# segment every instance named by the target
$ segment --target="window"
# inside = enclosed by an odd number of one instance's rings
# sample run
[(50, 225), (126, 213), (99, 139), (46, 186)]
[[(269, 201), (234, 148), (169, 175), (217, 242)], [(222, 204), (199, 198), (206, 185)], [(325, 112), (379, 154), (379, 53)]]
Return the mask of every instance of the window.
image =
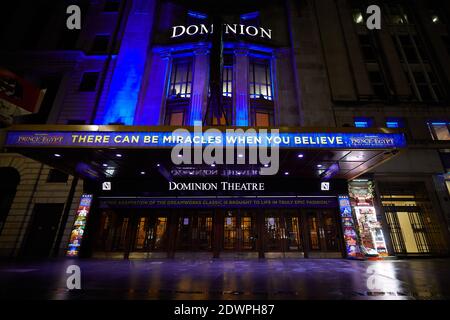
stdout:
[(388, 94), (384, 83), (384, 79), (382, 73), (379, 71), (369, 71), (369, 79), (371, 83), (374, 93), (375, 96), (381, 99), (386, 99)]
[(82, 79), (79, 87), (79, 91), (84, 92), (90, 92), (95, 91), (97, 82), (98, 81), (99, 73), (97, 72), (85, 72), (82, 77)]
[(255, 125), (259, 127), (266, 127), (270, 126), (270, 115), (269, 113), (261, 112), (256, 112), (255, 117)]
[(250, 63), (250, 99), (258, 99), (273, 100), (272, 89), (272, 84), (270, 66), (268, 61), (257, 60)]
[(68, 180), (68, 174), (65, 173), (56, 169), (50, 169), (49, 173), (47, 177), (47, 182), (52, 183), (66, 183)]
[(354, 126), (357, 128), (368, 128), (372, 127), (372, 122), (373, 122), (371, 118), (355, 118), (354, 121)]
[(377, 55), (370, 35), (361, 35), (363, 34), (359, 35), (359, 41), (364, 61), (367, 62), (373, 62), (377, 60)]
[(225, 97), (232, 97), (232, 79), (233, 69), (232, 65), (223, 65), (222, 84), (223, 87), (222, 94)]
[(450, 126), (450, 122), (432, 122), (428, 124), (428, 125), (433, 138), (433, 140), (445, 141), (449, 141), (450, 139), (450, 130), (449, 132)]
[(191, 61), (177, 61), (175, 60), (172, 65), (172, 69), (171, 73), (169, 89), (169, 98), (173, 99), (182, 98), (191, 98), (192, 82), (192, 65)]
[(393, 36), (393, 40), (401, 62), (402, 62), (403, 66), (412, 91), (418, 100), (424, 102), (428, 102), (432, 101), (437, 102), (441, 99), (441, 92), (439, 84), (429, 60), (427, 52), (422, 42), (416, 34), (411, 32), (408, 34), (398, 34)]
[(385, 7), (391, 24), (409, 24), (409, 18), (407, 13), (405, 9), (401, 4), (395, 3), (387, 3)]
[(107, 0), (105, 1), (104, 12), (115, 12), (119, 11), (120, 5), (120, 0)]
[(110, 36), (108, 35), (96, 35), (93, 41), (91, 52), (102, 53), (106, 52), (107, 51), (110, 39)]
[(169, 116), (169, 125), (172, 126), (182, 126), (184, 122), (183, 120), (184, 118), (184, 113), (182, 112), (171, 112)]

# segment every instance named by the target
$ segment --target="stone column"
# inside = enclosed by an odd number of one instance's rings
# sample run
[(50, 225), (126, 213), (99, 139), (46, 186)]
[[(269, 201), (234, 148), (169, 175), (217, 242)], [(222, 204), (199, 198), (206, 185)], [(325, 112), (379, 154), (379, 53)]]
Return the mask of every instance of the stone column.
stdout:
[(206, 44), (201, 44), (194, 50), (193, 73), (192, 85), (191, 102), (190, 109), (188, 117), (189, 120), (188, 125), (194, 125), (198, 121), (202, 122), (206, 111), (208, 99), (209, 73), (209, 50)]
[(250, 121), (249, 120), (250, 111), (249, 94), (249, 65), (248, 48), (241, 47), (234, 50), (235, 58), (235, 62), (233, 70), (233, 104), (235, 112), (233, 114), (233, 125), (240, 126), (248, 126)]
[(154, 49), (149, 58), (145, 72), (144, 79), (135, 116), (135, 125), (149, 125), (151, 126), (164, 124), (165, 106), (167, 94), (167, 89), (170, 73), (171, 58), (169, 52), (164, 50)]
[(127, 125), (133, 125), (139, 94), (146, 65), (153, 23), (154, 15), (155, 1), (136, 0), (132, 2), (132, 7), (127, 19), (115, 67), (109, 89), (107, 101), (104, 114), (96, 117), (95, 124), (107, 124), (113, 122), (122, 122)]

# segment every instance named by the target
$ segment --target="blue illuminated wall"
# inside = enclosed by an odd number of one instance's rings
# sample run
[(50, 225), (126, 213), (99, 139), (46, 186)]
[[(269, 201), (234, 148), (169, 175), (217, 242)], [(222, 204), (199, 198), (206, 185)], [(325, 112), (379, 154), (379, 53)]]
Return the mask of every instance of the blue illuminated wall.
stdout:
[(135, 122), (135, 113), (144, 72), (153, 21), (153, 9), (155, 4), (155, 0), (135, 0), (133, 4), (127, 20), (125, 29), (121, 43), (119, 52), (110, 85), (104, 111), (98, 113), (95, 122), (97, 124), (122, 123), (126, 125), (133, 125)]

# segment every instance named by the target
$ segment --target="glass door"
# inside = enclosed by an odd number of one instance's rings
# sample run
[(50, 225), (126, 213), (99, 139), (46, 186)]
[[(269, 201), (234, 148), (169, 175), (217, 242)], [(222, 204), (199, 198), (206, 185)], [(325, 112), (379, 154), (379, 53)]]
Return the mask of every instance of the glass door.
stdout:
[(163, 251), (167, 250), (167, 243), (168, 239), (167, 234), (168, 222), (168, 218), (166, 215), (162, 215), (152, 216), (150, 213), (145, 215), (140, 215), (137, 220), (136, 233), (133, 247), (134, 251)]
[(209, 211), (205, 213), (187, 212), (179, 216), (178, 223), (176, 246), (177, 250), (192, 251), (209, 251), (212, 247), (212, 215)]
[(237, 244), (237, 216), (236, 212), (232, 213), (233, 212), (229, 212), (225, 215), (224, 220), (224, 234), (223, 249), (226, 250), (236, 250), (238, 249)]
[(300, 222), (300, 218), (298, 214), (285, 214), (285, 230), (286, 230), (285, 249), (287, 251), (303, 251), (301, 240), (300, 228), (301, 226)]
[(223, 248), (224, 250), (247, 251), (256, 250), (256, 239), (254, 235), (256, 226), (255, 219), (253, 212), (241, 209), (243, 210), (230, 210), (225, 212), (224, 221)]
[(308, 210), (306, 213), (306, 217), (309, 242), (309, 249), (312, 251), (328, 251), (335, 252), (339, 251), (339, 238), (337, 216), (336, 218), (337, 213), (330, 210)]

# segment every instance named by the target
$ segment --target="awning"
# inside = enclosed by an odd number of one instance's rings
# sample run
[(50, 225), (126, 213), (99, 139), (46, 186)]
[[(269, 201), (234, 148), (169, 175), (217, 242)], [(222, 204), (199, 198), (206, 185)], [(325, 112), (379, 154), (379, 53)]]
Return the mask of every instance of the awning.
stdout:
[[(204, 127), (198, 133), (194, 127), (183, 127), (176, 131), (171, 127), (73, 125), (20, 125), (9, 128), (6, 135), (5, 146), (9, 152), (16, 152), (69, 173), (92, 177), (124, 176), (128, 178), (139, 175), (157, 167), (159, 172), (169, 176), (226, 174), (247, 176), (258, 172), (261, 164), (218, 164), (213, 167), (206, 165), (174, 165), (171, 159), (171, 149), (180, 142), (187, 146), (222, 146), (234, 149), (237, 145), (249, 148), (262, 145), (269, 146), (278, 146), (280, 151), (280, 169), (277, 175), (286, 175), (311, 178), (318, 177), (330, 177), (344, 179), (352, 179), (394, 156), (407, 145), (403, 132), (390, 129), (324, 128), (268, 128), (267, 134), (259, 130), (263, 128)], [(270, 129), (279, 129), (278, 133), (271, 132)], [(245, 134), (235, 129), (247, 130)]]

